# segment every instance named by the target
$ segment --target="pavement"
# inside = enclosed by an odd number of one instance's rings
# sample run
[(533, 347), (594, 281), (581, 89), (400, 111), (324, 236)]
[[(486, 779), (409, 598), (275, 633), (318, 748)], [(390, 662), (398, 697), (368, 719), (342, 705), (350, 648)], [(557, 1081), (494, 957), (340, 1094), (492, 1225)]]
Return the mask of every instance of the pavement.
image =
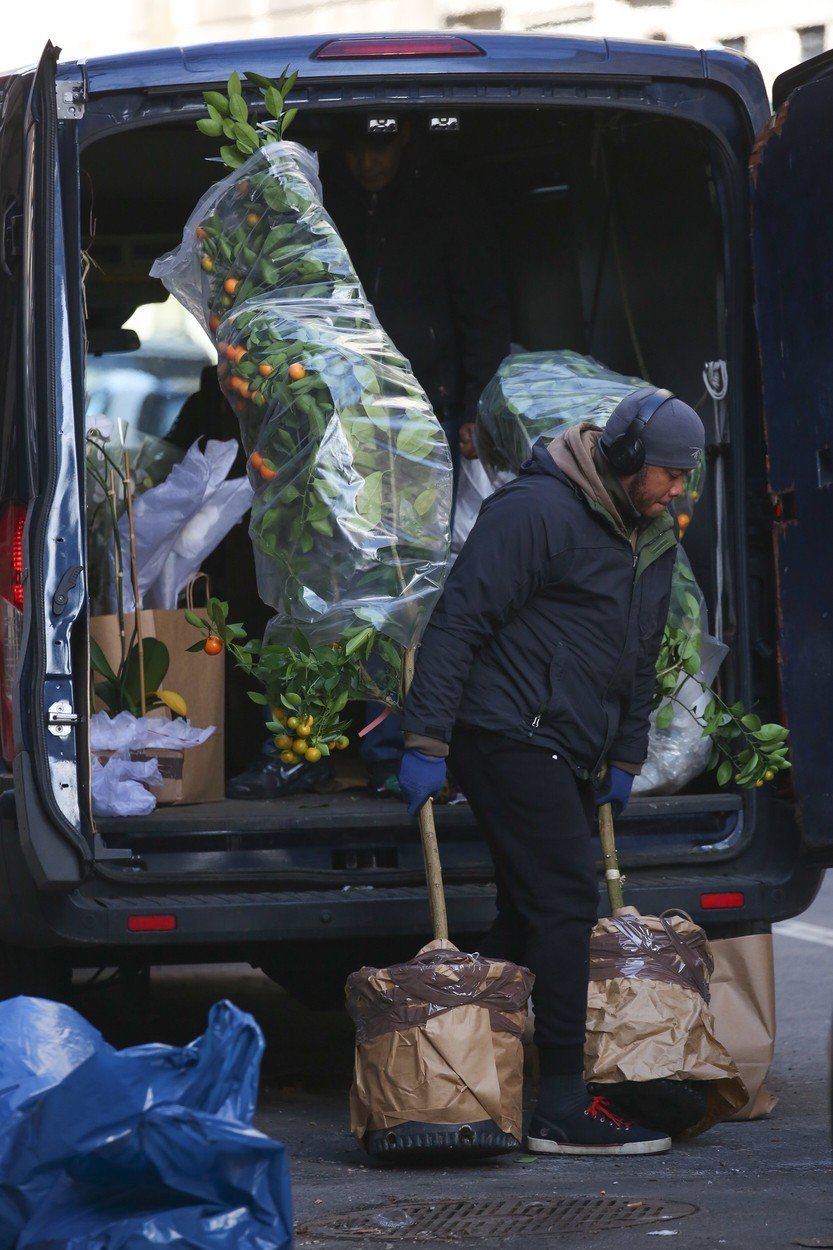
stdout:
[[(653, 1238), (664, 1237), (678, 1250), (768, 1250), (795, 1245), (833, 1247), (833, 1205), (827, 1047), (833, 1006), (833, 874), (829, 874), (816, 901), (803, 916), (775, 927), (774, 940), (779, 1029), (769, 1085), (780, 1101), (769, 1118), (749, 1123), (724, 1124), (662, 1156), (611, 1159), (551, 1159), (519, 1153), (487, 1162), (450, 1167), (391, 1168), (370, 1162), (349, 1135), (347, 1100), (353, 1054), (353, 1027), (344, 1013), (309, 1013), (248, 965), (153, 970), (148, 998), (135, 997), (128, 986), (94, 984), (74, 990), (74, 1003), (118, 1046), (151, 1040), (181, 1043), (202, 1032), (209, 1004), (225, 996), (257, 1016), (268, 1039), (256, 1126), (285, 1143), (290, 1153), (299, 1247), (342, 1250), (351, 1244), (414, 1247), (480, 1246), (590, 1248), (615, 1242), (616, 1250), (651, 1249)], [(482, 1236), (449, 1239), (434, 1233), (408, 1235), (408, 1200), (432, 1203), (438, 1220), (449, 1203), (550, 1203), (576, 1199), (567, 1212), (574, 1221), (607, 1210), (624, 1198), (631, 1219), (653, 1220), (613, 1230), (539, 1234), (505, 1232), (498, 1241)], [(368, 1208), (367, 1232), (346, 1240), (327, 1233), (327, 1221)], [(652, 1219), (659, 1203), (674, 1218)], [(465, 1206), (460, 1213), (470, 1221), (476, 1208)]]

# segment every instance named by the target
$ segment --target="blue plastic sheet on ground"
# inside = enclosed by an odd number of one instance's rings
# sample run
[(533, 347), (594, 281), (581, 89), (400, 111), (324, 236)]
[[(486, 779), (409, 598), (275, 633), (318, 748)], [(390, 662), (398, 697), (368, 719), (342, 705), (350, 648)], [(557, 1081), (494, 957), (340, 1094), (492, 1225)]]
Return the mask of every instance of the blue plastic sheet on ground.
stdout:
[(255, 1020), (226, 1001), (213, 1005), (205, 1035), (183, 1048), (153, 1044), (117, 1051), (71, 1007), (39, 999), (17, 998), (0, 1003), (0, 1250), (145, 1250), (149, 1246), (168, 1246), (183, 1250), (283, 1250), (292, 1244), (290, 1180), (284, 1147), (251, 1127), (264, 1039)]

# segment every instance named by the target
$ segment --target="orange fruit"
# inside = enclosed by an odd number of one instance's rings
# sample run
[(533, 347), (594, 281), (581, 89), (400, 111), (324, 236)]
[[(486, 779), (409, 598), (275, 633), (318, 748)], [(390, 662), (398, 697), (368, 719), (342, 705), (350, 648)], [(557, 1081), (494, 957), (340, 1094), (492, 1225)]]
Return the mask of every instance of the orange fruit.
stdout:
[(279, 749), (284, 750), (291, 749), (293, 740), (286, 733), (275, 737), (275, 744)]
[(290, 764), (297, 763), (297, 759), (294, 753), (290, 750), (286, 750), (280, 753), (280, 759), (283, 763)]
[(263, 458), (259, 453), (255, 452), (250, 457), (250, 463), (253, 469), (259, 471), (263, 463)]
[(295, 730), (298, 724), (298, 720), (297, 716), (290, 716), (287, 720), (287, 726), (291, 729)]
[(245, 348), (241, 346), (234, 347), (234, 359), (235, 363), (240, 363), (247, 353)]
[(274, 479), (277, 475), (277, 471), (264, 463), (260, 469), (260, 474), (263, 479), (268, 481)]
[(227, 278), (223, 284), (224, 291), (229, 295), (233, 295), (240, 284), (240, 280), (235, 278)]
[(311, 727), (309, 723), (305, 723), (303, 724), (299, 724), (296, 731), (300, 739), (301, 738), (307, 738), (311, 733)]
[(244, 179), (235, 185), (237, 190), (240, 194), (245, 194), (249, 190), (250, 184), (248, 180)]
[(292, 750), (297, 754), (304, 755), (308, 749), (307, 744), (304, 739), (299, 737), (292, 743)]
[(209, 322), (209, 328), (212, 333), (216, 333), (217, 330), (220, 324), (221, 319), (219, 315), (215, 314), (210, 317)]
[(204, 646), (205, 653), (212, 655), (217, 655), (223, 651), (223, 644), (220, 638), (215, 635), (210, 635), (206, 640)]
[(273, 371), (271, 366), (265, 363), (259, 364), (259, 371), (260, 375), (264, 377), (268, 377)]
[(195, 230), (195, 237), (201, 240), (207, 237), (207, 232), (202, 226), (198, 226)]
[(289, 366), (288, 373), (291, 380), (302, 380), (306, 375), (306, 369), (301, 363), (295, 362)]
[(316, 747), (309, 747), (305, 753), (305, 757), (308, 762), (314, 763), (321, 759), (321, 751)]
[(213, 260), (209, 257), (203, 257), (200, 263), (202, 269), (206, 272), (210, 272), (214, 269), (214, 264)]
[(349, 739), (346, 735), (342, 735), (335, 741), (334, 746), (339, 750), (345, 750), (351, 744)]
[(253, 211), (247, 214), (246, 219), (246, 223), (252, 226), (254, 226), (258, 224), (260, 220), (260, 215)]

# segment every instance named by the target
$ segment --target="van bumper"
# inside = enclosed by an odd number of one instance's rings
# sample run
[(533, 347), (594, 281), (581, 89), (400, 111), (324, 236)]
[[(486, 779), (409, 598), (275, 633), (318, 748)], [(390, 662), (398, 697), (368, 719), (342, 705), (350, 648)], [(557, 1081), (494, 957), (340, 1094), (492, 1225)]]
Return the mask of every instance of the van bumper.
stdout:
[[(38, 937), (30, 926), (28, 941), (5, 931), (0, 918), (0, 940), (43, 947), (148, 948), (221, 948), (226, 958), (232, 958), (237, 947), (241, 958), (252, 944), (278, 944), (282, 942), (348, 940), (413, 935), (422, 940), (432, 931), (428, 899), (425, 887), (347, 887), (343, 889), (247, 892), (154, 893), (112, 896), (88, 886), (65, 896), (40, 895)], [(818, 887), (821, 873), (811, 870), (792, 878), (785, 894), (781, 884), (722, 873), (681, 880), (654, 874), (633, 874), (627, 878), (626, 899), (643, 914), (657, 914), (667, 909), (683, 909), (715, 936), (766, 929), (772, 921), (807, 907)], [(457, 942), (485, 933), (495, 916), (494, 888), (490, 885), (449, 885), (446, 890), (449, 927)], [(600, 882), (599, 914), (609, 914), (604, 881)], [(731, 905), (706, 906), (716, 895)], [(168, 927), (161, 929), (152, 926), (163, 921)]]

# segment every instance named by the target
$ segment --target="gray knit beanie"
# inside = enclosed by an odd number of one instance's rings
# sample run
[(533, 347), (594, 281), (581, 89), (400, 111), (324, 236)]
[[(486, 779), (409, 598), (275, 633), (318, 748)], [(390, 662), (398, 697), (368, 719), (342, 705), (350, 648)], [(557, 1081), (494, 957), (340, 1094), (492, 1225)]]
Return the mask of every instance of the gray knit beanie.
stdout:
[[(701, 420), (692, 408), (676, 397), (671, 397), (657, 408), (639, 435), (645, 449), (645, 464), (689, 471), (702, 464), (705, 445), (705, 431)], [(641, 402), (654, 393), (656, 388), (648, 387), (633, 392), (621, 400), (608, 419), (602, 438), (603, 447), (608, 446), (617, 438), (626, 433), (638, 411)]]

